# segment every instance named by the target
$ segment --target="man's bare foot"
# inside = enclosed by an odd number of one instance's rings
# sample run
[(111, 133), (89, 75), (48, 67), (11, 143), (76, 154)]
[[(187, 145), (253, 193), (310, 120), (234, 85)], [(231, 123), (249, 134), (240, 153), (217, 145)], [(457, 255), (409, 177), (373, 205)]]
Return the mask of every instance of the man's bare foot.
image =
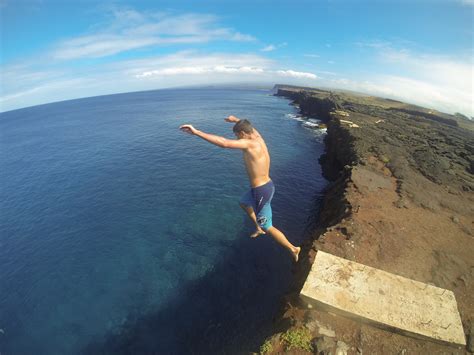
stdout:
[(298, 262), (299, 254), (301, 250), (301, 248), (300, 247), (296, 247), (294, 250), (293, 252), (292, 250), (293, 259), (294, 257), (295, 262)]
[(265, 231), (260, 228), (258, 228), (254, 233), (250, 235), (251, 238), (255, 238), (262, 234), (266, 234)]

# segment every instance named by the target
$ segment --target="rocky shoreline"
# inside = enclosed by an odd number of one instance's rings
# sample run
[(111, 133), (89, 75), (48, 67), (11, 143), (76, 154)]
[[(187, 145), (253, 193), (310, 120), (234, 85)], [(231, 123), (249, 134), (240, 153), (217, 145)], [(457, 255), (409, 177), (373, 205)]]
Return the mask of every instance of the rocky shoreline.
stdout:
[[(330, 354), (462, 354), (474, 351), (474, 221), (474, 123), (459, 115), (450, 115), (397, 101), (355, 93), (286, 86), (275, 86), (275, 95), (287, 97), (298, 105), (303, 115), (317, 117), (327, 125), (326, 152), (320, 159), (325, 177), (330, 180), (321, 209), (318, 226), (311, 237), (303, 246), (300, 261), (294, 269), (294, 282), (274, 323), (275, 334), (268, 338), (260, 350), (265, 353), (279, 353), (284, 352)], [(323, 251), (409, 278), (452, 290), (455, 294), (468, 343), (467, 348), (461, 349), (412, 338), (378, 329), (338, 316), (308, 308), (298, 297), (318, 249)]]

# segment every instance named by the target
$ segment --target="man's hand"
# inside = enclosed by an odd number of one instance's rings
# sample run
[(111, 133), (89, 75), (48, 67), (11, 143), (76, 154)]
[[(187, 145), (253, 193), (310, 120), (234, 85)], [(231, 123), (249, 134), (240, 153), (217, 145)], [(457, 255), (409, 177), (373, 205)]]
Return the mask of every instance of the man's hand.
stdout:
[(192, 125), (188, 124), (184, 124), (179, 127), (179, 129), (187, 133), (194, 135), (196, 135), (196, 134), (198, 130), (193, 127)]
[(225, 119), (226, 122), (235, 123), (239, 122), (241, 120), (236, 117), (232, 115), (231, 115), (229, 116)]

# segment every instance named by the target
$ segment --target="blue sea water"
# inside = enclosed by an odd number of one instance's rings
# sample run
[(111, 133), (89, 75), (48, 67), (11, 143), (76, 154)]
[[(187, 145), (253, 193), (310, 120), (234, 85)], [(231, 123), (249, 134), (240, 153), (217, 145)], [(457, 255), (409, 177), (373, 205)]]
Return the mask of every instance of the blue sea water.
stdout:
[(223, 121), (230, 114), (250, 119), (266, 140), (272, 159), (271, 176), (277, 188), (272, 204), (274, 225), (285, 233), (296, 246), (308, 236), (325, 183), (317, 160), (324, 150), (323, 134), (295, 120), (296, 109), (285, 99), (273, 96), (266, 90), (218, 89), (178, 89), (103, 96), (44, 105), (0, 113), (0, 354), (147, 353), (203, 353), (255, 351), (267, 333), (282, 296), (291, 283), (291, 260), (287, 252), (267, 236), (251, 239), (252, 225), (238, 204), (239, 198), (249, 187), (240, 151), (222, 149), (178, 130), (179, 124), (190, 123), (202, 130), (232, 138), (232, 125)]

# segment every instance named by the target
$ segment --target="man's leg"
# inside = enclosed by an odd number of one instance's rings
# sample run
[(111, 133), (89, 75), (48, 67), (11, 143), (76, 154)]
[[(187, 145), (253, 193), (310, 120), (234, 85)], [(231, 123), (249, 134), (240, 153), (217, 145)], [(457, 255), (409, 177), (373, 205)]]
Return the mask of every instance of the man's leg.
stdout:
[(259, 226), (257, 222), (255, 213), (252, 207), (246, 205), (242, 203), (239, 203), (240, 207), (246, 212), (249, 217), (254, 223), (256, 227), (256, 230), (250, 237), (254, 238), (262, 234), (265, 234), (265, 231)]
[(295, 261), (297, 262), (301, 248), (300, 247), (296, 247), (290, 243), (283, 233), (275, 227), (271, 226), (266, 231), (266, 233), (272, 236), (277, 242), (288, 250), (292, 255)]

